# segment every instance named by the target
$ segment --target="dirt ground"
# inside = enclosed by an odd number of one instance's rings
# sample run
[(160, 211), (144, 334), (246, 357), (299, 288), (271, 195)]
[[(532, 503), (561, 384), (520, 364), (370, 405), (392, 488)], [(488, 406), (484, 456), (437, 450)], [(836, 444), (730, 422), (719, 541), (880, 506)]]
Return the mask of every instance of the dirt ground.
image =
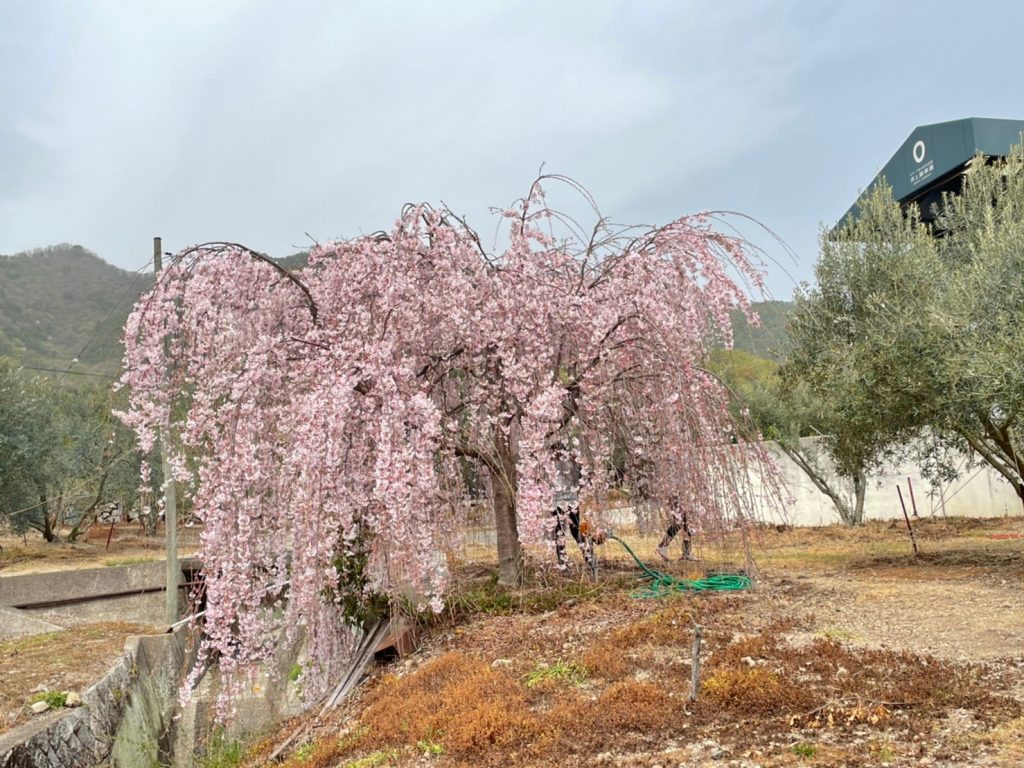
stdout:
[[(90, 528), (82, 539), (71, 544), (65, 541), (49, 544), (33, 532), (25, 536), (0, 535), (0, 577), (15, 574), (122, 565), (164, 559), (164, 528), (160, 525), (155, 536), (146, 537), (138, 524), (117, 524), (111, 533), (110, 525), (97, 525)], [(180, 527), (178, 531), (179, 556), (188, 556), (198, 551), (200, 527)]]
[[(495, 586), (485, 565), (465, 565), (460, 572), (460, 588), (447, 613), (423, 632), (418, 653), (376, 672), (351, 701), (324, 718), (310, 717), (293, 722), (251, 749), (246, 765), (367, 768), (371, 766), (736, 766), (962, 766), (1006, 768), (1024, 763), (1024, 519), (930, 520), (917, 523), (921, 555), (914, 557), (904, 527), (875, 522), (860, 529), (764, 529), (755, 536), (756, 588), (732, 593), (681, 594), (654, 601), (630, 598), (639, 585), (636, 566), (610, 542), (603, 552), (599, 583), (562, 579), (543, 570), (534, 575), (540, 586), (509, 594)], [(690, 577), (737, 560), (736, 551), (703, 543), (703, 563), (670, 563), (661, 569)], [(703, 626), (698, 701), (689, 701), (694, 623)], [(635, 536), (629, 541), (648, 563), (656, 540)], [(290, 736), (288, 746), (274, 763), (266, 755)]]
[[(102, 677), (121, 653), (128, 635), (152, 633), (154, 628), (119, 622), (101, 622), (49, 633), (0, 642), (0, 733), (32, 718), (28, 707), (34, 695), (49, 691), (74, 691), (80, 693)], [(0, 537), (0, 578), (9, 575), (113, 566), (164, 559), (164, 534), (162, 526), (154, 537), (145, 537), (137, 525), (117, 525), (111, 535), (110, 526), (94, 526), (80, 542), (48, 544), (35, 534), (23, 537), (9, 535)], [(179, 532), (179, 552), (183, 555), (194, 553), (198, 547), (198, 529), (186, 528)]]
[(103, 676), (122, 652), (125, 640), (129, 635), (151, 633), (153, 628), (123, 623), (107, 622), (0, 642), (0, 733), (28, 720), (33, 716), (28, 707), (34, 695), (52, 691), (73, 691), (80, 694)]

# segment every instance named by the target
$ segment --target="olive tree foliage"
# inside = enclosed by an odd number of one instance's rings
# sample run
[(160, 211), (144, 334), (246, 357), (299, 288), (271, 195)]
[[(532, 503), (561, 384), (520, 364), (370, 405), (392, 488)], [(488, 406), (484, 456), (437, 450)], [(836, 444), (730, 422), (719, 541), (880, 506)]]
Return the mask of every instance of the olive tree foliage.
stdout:
[(17, 532), (35, 530), (51, 543), (65, 535), (72, 542), (88, 529), (103, 506), (116, 500), (129, 506), (135, 499), (140, 459), (125, 427), (110, 418), (111, 394), (107, 388), (91, 385), (64, 388), (49, 378), (34, 376), (11, 362), (0, 359), (0, 520)]
[(1024, 402), (1024, 282), (1024, 157), (1016, 147), (1009, 158), (991, 161), (976, 157), (965, 176), (962, 194), (945, 197), (933, 226), (924, 224), (916, 207), (902, 209), (883, 185), (863, 198), (860, 218), (824, 238), (816, 271), (817, 285), (800, 291), (790, 328), (793, 346), (782, 373), (785, 381), (803, 386), (832, 405), (846, 429), (834, 455), (839, 466), (849, 472), (860, 462), (894, 454), (912, 454), (934, 481), (957, 474), (956, 456), (967, 455), (990, 465), (1011, 484), (1024, 501), (1024, 467), (1020, 429), (1021, 407)]
[(23, 374), (13, 363), (0, 359), (0, 519), (16, 531), (37, 530), (49, 541), (56, 540), (55, 523), (47, 497), (47, 486), (55, 467), (53, 446), (58, 442), (48, 388), (44, 379)]
[(831, 500), (841, 521), (849, 526), (862, 523), (870, 461), (835, 460), (841, 451), (850, 449), (844, 435), (846, 425), (839, 422), (836, 404), (815, 393), (802, 381), (783, 381), (779, 364), (740, 350), (718, 350), (712, 355), (710, 367), (731, 389), (738, 419), (744, 419), (763, 438), (775, 442), (783, 453), (806, 475), (817, 489)]

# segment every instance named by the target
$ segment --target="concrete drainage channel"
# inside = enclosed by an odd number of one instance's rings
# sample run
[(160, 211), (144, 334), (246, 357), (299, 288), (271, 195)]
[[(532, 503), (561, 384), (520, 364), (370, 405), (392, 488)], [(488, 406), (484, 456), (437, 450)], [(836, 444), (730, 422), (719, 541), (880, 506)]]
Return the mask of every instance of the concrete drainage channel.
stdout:
[[(168, 766), (191, 768), (194, 754), (209, 735), (217, 686), (216, 674), (205, 675), (190, 706), (180, 711), (176, 703), (179, 685), (194, 661), (197, 644), (185, 625), (164, 633), (128, 638), (124, 651), (105, 676), (82, 694), (82, 707), (59, 709), (35, 716), (33, 720), (0, 735), (0, 768), (85, 768), (102, 765), (129, 768)], [(161, 582), (165, 575), (163, 562), (74, 572), (74, 579), (67, 578), (69, 572), (0, 577), (0, 637), (55, 631), (72, 618), (82, 621), (117, 620), (157, 624), (163, 609)], [(250, 696), (240, 703), (239, 720), (250, 733), (304, 710), (296, 687), (287, 674), (297, 659), (300, 648), (283, 649), (272, 670), (266, 672)], [(378, 653), (396, 650), (401, 655), (411, 649), (409, 632), (383, 622), (366, 635), (353, 665), (334, 692), (337, 699), (357, 684)], [(198, 572), (197, 562), (182, 565), (188, 575)]]
[[(167, 738), (179, 677), (189, 660), (187, 631), (183, 627), (175, 632), (129, 638), (120, 657), (103, 677), (82, 694), (80, 707), (48, 711), (0, 736), (0, 768), (74, 768), (104, 764), (135, 766), (159, 765), (159, 755), (171, 753)], [(163, 561), (121, 566), (16, 575), (0, 577), (0, 640), (49, 632), (99, 621), (118, 621), (155, 626), (162, 624), (165, 569)], [(194, 564), (186, 559), (185, 566), (194, 569)], [(182, 589), (188, 588), (183, 574)]]

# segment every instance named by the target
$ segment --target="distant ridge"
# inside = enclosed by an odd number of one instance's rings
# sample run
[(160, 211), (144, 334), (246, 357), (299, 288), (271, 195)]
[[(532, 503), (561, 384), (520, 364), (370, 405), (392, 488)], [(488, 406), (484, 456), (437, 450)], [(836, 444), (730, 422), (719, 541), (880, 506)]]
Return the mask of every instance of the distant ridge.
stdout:
[(114, 267), (81, 245), (59, 244), (0, 258), (0, 355), (8, 356), (27, 366), (66, 368), (72, 359), (81, 355), (76, 368), (92, 371), (115, 372), (120, 364), (121, 353), (120, 342), (121, 330), (131, 308), (140, 295), (152, 285), (152, 272), (134, 273)]
[(733, 313), (732, 324), (735, 348), (757, 356), (779, 362), (785, 358), (788, 350), (789, 338), (786, 325), (795, 305), (787, 301), (767, 301), (754, 303), (753, 308), (759, 314), (760, 327), (752, 327), (740, 312)]
[[(120, 340), (125, 320), (136, 302), (153, 284), (152, 266), (148, 266), (141, 273), (126, 271), (108, 263), (95, 253), (78, 244), (57, 244), (8, 256), (0, 255), (0, 356), (9, 357), (29, 369), (66, 370), (73, 359), (79, 357), (72, 371), (113, 376), (119, 371), (123, 350)], [(307, 253), (300, 252), (279, 260), (287, 267), (293, 269), (305, 266)]]

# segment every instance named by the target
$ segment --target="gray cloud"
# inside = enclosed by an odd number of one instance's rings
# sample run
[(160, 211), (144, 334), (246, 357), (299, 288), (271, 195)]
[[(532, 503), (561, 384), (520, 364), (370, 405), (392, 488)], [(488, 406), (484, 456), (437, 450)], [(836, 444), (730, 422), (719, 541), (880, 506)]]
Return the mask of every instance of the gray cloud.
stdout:
[[(858, 156), (820, 162), (826, 124), (831, 137), (859, 129), (840, 120), (856, 111), (835, 96), (838, 88), (861, 100), (870, 92), (855, 71), (874, 78), (882, 65), (857, 59), (880, 46), (874, 27), (880, 17), (909, 14), (869, 3), (852, 10), (769, 2), (468, 2), (433, 4), (406, 2), (124, 2), (0, 4), (0, 96), (7, 106), (0, 119), (0, 253), (64, 240), (82, 243), (123, 268), (142, 266), (154, 233), (175, 248), (207, 239), (236, 239), (281, 256), (304, 242), (304, 231), (322, 238), (387, 227), (407, 200), (445, 200), (487, 233), (493, 226), (486, 209), (522, 195), (540, 164), (583, 181), (615, 219), (654, 222), (700, 208), (747, 209), (774, 227), (808, 257), (790, 270), (806, 278), (818, 221), (838, 214), (871, 174), (919, 119), (907, 108), (890, 133)], [(897, 86), (879, 80), (875, 102), (892, 101)], [(775, 276), (773, 290), (783, 296), (792, 288), (787, 278)], [(822, 175), (831, 176), (831, 197), (821, 197)]]

